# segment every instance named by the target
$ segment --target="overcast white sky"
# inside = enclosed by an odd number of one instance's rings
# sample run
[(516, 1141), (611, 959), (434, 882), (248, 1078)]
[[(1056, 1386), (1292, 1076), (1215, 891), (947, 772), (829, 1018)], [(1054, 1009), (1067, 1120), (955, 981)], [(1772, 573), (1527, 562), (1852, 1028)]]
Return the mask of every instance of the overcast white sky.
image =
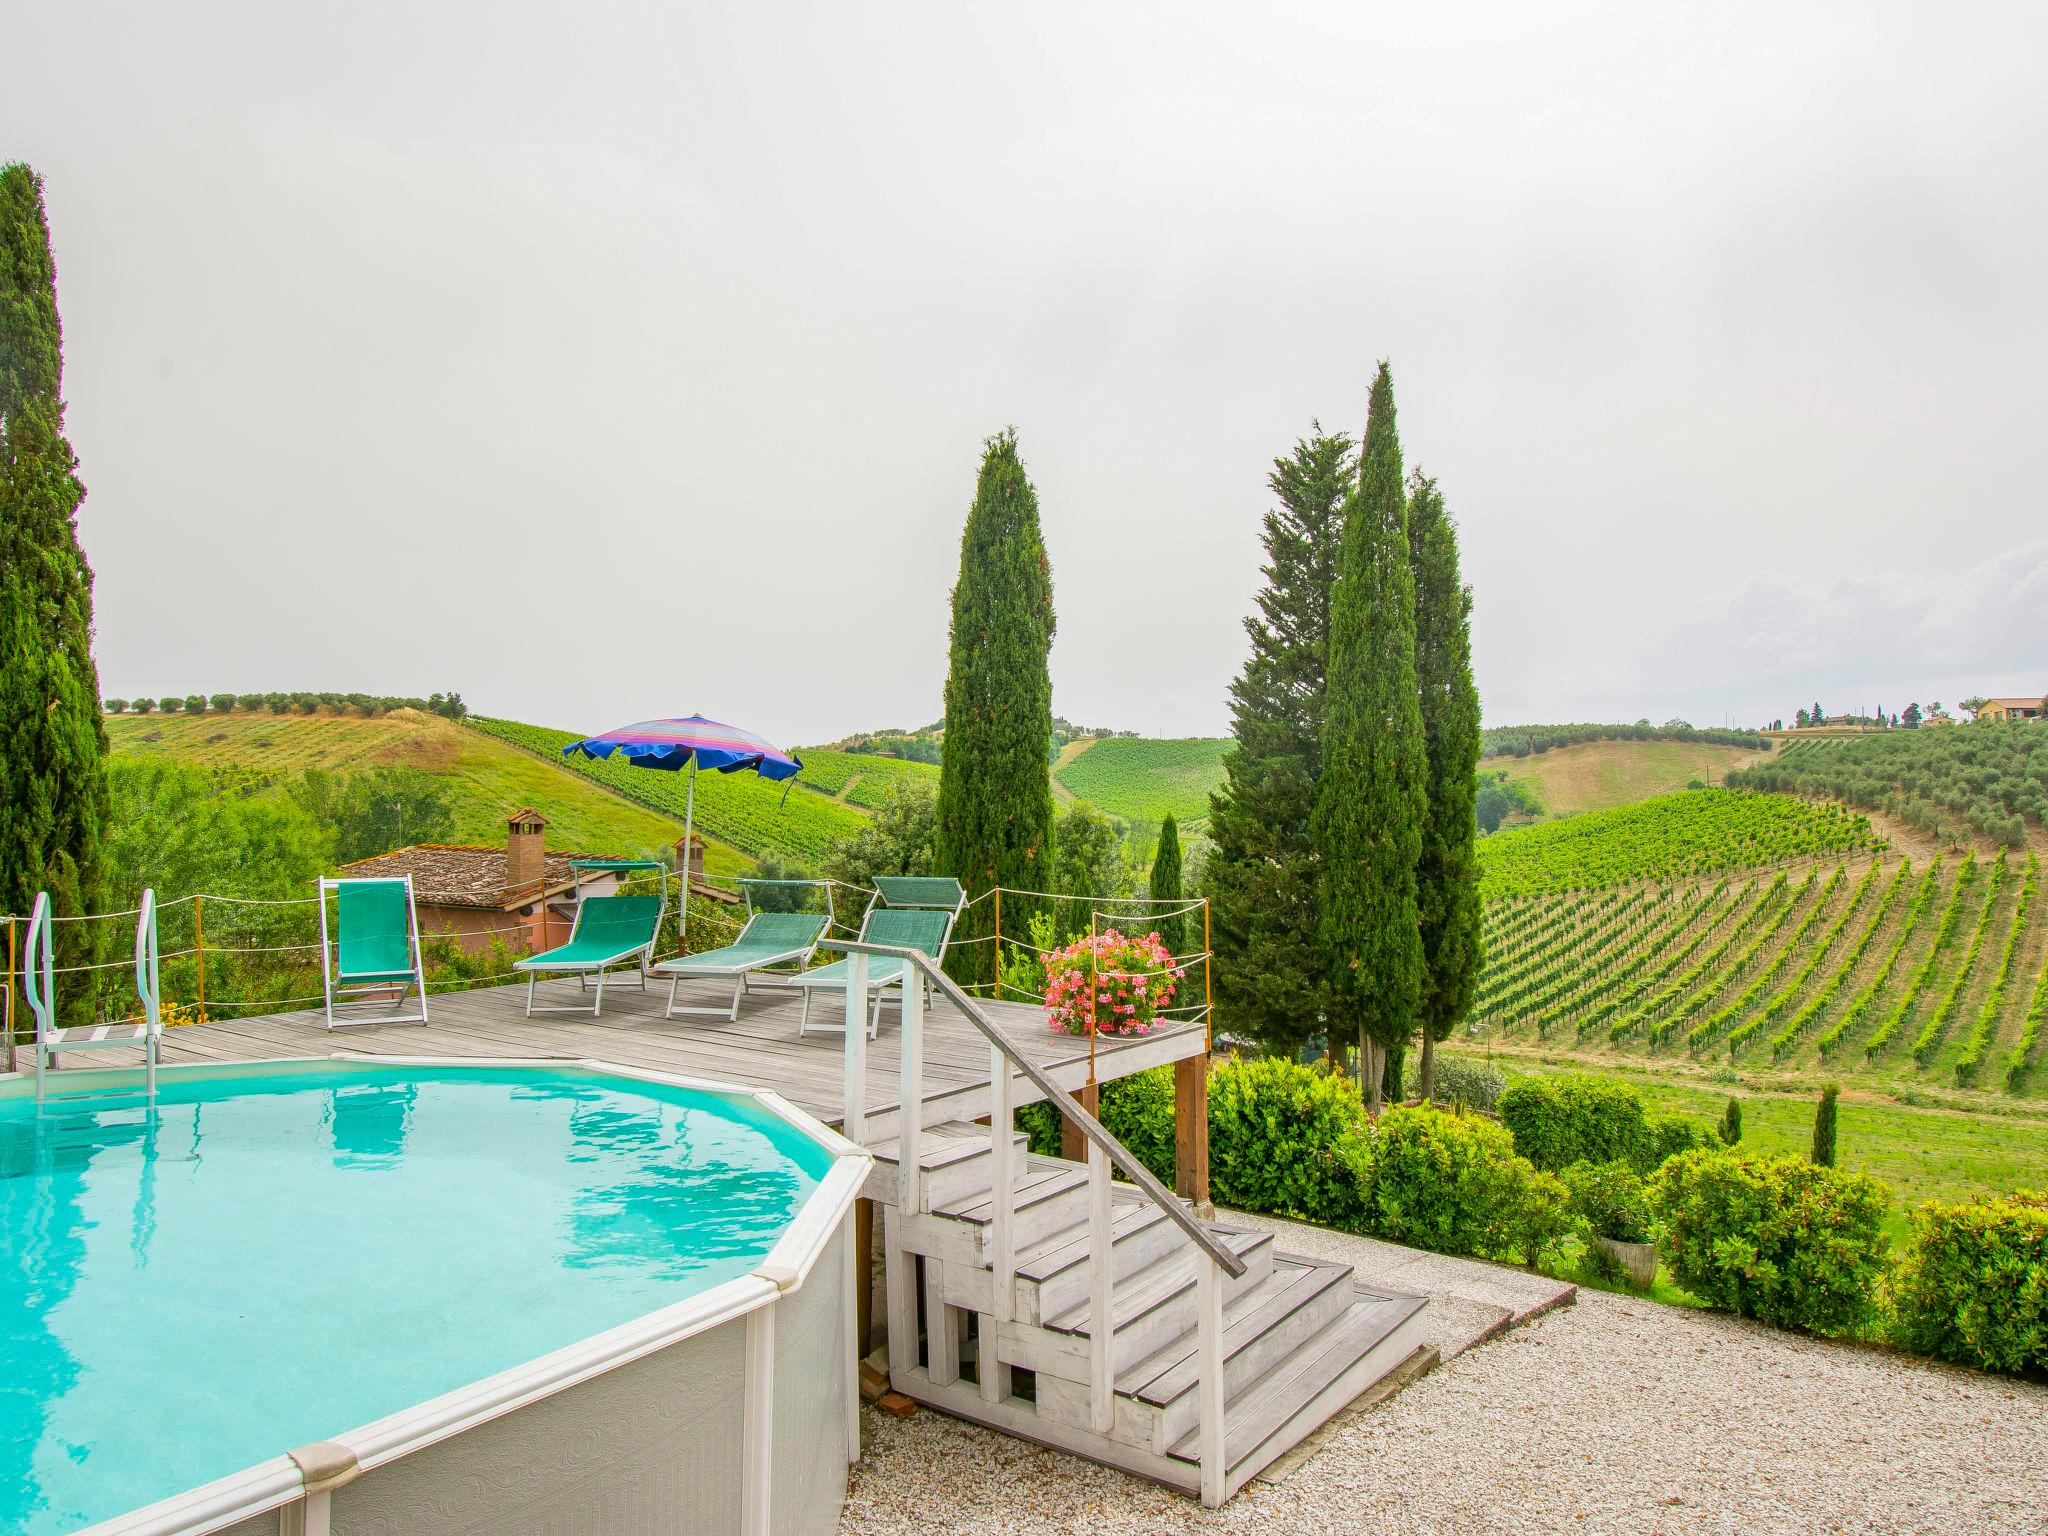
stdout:
[(1461, 526), (1489, 722), (1683, 715), (1703, 723), (2048, 685), (2048, 260), (2048, 8), (2027, 5), (923, 6), (480, 5), (64, 4), (12, 12), (0, 148), (45, 173), (59, 260), (71, 433), (89, 490), (80, 529), (98, 575), (99, 661), (108, 693), (459, 687), (477, 709), (577, 728), (698, 709), (797, 743), (938, 714), (949, 590), (983, 436), (1014, 423), (1040, 494), (1058, 601), (1055, 708), (1075, 719), (1162, 734), (1220, 733), (1257, 572), (1266, 469), (1314, 417), (1357, 433), (1374, 360), (1393, 361), (1406, 454), (1439, 477)]

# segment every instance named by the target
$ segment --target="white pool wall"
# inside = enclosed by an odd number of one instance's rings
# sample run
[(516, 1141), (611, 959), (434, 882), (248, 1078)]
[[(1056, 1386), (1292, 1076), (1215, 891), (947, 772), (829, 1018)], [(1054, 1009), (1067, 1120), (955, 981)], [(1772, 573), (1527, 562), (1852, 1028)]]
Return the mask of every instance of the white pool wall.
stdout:
[[(826, 1174), (756, 1271), (640, 1319), (375, 1423), (90, 1528), (83, 1536), (732, 1536), (824, 1536), (837, 1528), (849, 1465), (859, 1455), (852, 1211), (873, 1162), (866, 1152), (774, 1094), (589, 1061), (344, 1056), (252, 1065), (262, 1075), (327, 1068), (337, 1061), (394, 1067), (541, 1068), (683, 1087), (754, 1102), (803, 1130), (834, 1156)], [(338, 1468), (329, 1481), (307, 1475), (305, 1466)], [(202, 1075), (232, 1075), (208, 1065)]]

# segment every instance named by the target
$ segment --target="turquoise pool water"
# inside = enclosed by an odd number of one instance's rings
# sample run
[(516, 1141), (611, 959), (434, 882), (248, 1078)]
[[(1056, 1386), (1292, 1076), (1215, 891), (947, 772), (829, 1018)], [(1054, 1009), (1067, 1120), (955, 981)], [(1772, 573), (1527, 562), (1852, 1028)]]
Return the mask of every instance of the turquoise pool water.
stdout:
[(750, 1101), (601, 1076), (539, 1070), (322, 1067), (288, 1076), (166, 1076), (154, 1125), (136, 1111), (38, 1116), (34, 1103), (0, 1099), (0, 1533), (37, 1536), (74, 1530), (461, 1387), (746, 1273), (765, 1253), (830, 1165), (826, 1150)]

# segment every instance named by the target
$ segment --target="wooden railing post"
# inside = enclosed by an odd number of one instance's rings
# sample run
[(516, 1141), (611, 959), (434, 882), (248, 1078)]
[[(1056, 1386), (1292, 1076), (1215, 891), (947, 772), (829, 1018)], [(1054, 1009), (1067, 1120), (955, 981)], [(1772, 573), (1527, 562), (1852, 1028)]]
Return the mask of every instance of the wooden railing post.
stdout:
[(990, 1045), (992, 1099), (990, 1119), (993, 1206), (991, 1216), (993, 1284), (992, 1313), (998, 1323), (1009, 1322), (1014, 1317), (1015, 1261), (1013, 1230), (1014, 1185), (1013, 1164), (1013, 1119), (1010, 1065), (1000, 1046)]
[[(906, 963), (902, 975), (902, 1013), (900, 1039), (900, 1073), (898, 1127), (898, 1208), (905, 1214), (922, 1214), (927, 1208), (921, 1195), (921, 1150), (922, 1031), (924, 1012), (924, 984), (922, 976)], [(865, 968), (866, 956), (855, 956), (856, 960)]]
[(1091, 1403), (1094, 1429), (1105, 1435), (1114, 1427), (1114, 1395), (1113, 1261), (1111, 1249), (1111, 1187), (1108, 1158), (1103, 1148), (1091, 1139), (1088, 1148), (1091, 1297)]
[(868, 956), (860, 951), (849, 954), (846, 994), (844, 1056), (845, 1078), (844, 1085), (842, 1134), (858, 1145), (864, 1145), (866, 1137), (865, 1096), (865, 1058), (868, 1000)]
[(1217, 1264), (1198, 1253), (1198, 1361), (1200, 1494), (1203, 1504), (1214, 1509), (1223, 1503), (1227, 1466), (1224, 1443), (1223, 1290)]

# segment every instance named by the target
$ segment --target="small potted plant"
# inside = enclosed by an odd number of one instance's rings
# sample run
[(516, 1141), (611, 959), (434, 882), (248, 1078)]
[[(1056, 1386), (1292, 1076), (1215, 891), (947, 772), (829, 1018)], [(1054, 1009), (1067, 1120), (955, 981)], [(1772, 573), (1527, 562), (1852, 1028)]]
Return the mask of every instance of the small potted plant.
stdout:
[(1578, 1163), (1565, 1171), (1565, 1181), (1571, 1191), (1573, 1210), (1586, 1224), (1592, 1257), (1598, 1269), (1624, 1277), (1637, 1288), (1646, 1289), (1654, 1282), (1658, 1259), (1642, 1177), (1624, 1161), (1601, 1164)]
[(1111, 927), (1051, 952), (1044, 957), (1045, 998), (1049, 1023), (1055, 1032), (1086, 1034), (1091, 1027), (1104, 1034), (1130, 1035), (1149, 1033), (1161, 1011), (1171, 1005), (1182, 972), (1157, 933), (1134, 937)]

